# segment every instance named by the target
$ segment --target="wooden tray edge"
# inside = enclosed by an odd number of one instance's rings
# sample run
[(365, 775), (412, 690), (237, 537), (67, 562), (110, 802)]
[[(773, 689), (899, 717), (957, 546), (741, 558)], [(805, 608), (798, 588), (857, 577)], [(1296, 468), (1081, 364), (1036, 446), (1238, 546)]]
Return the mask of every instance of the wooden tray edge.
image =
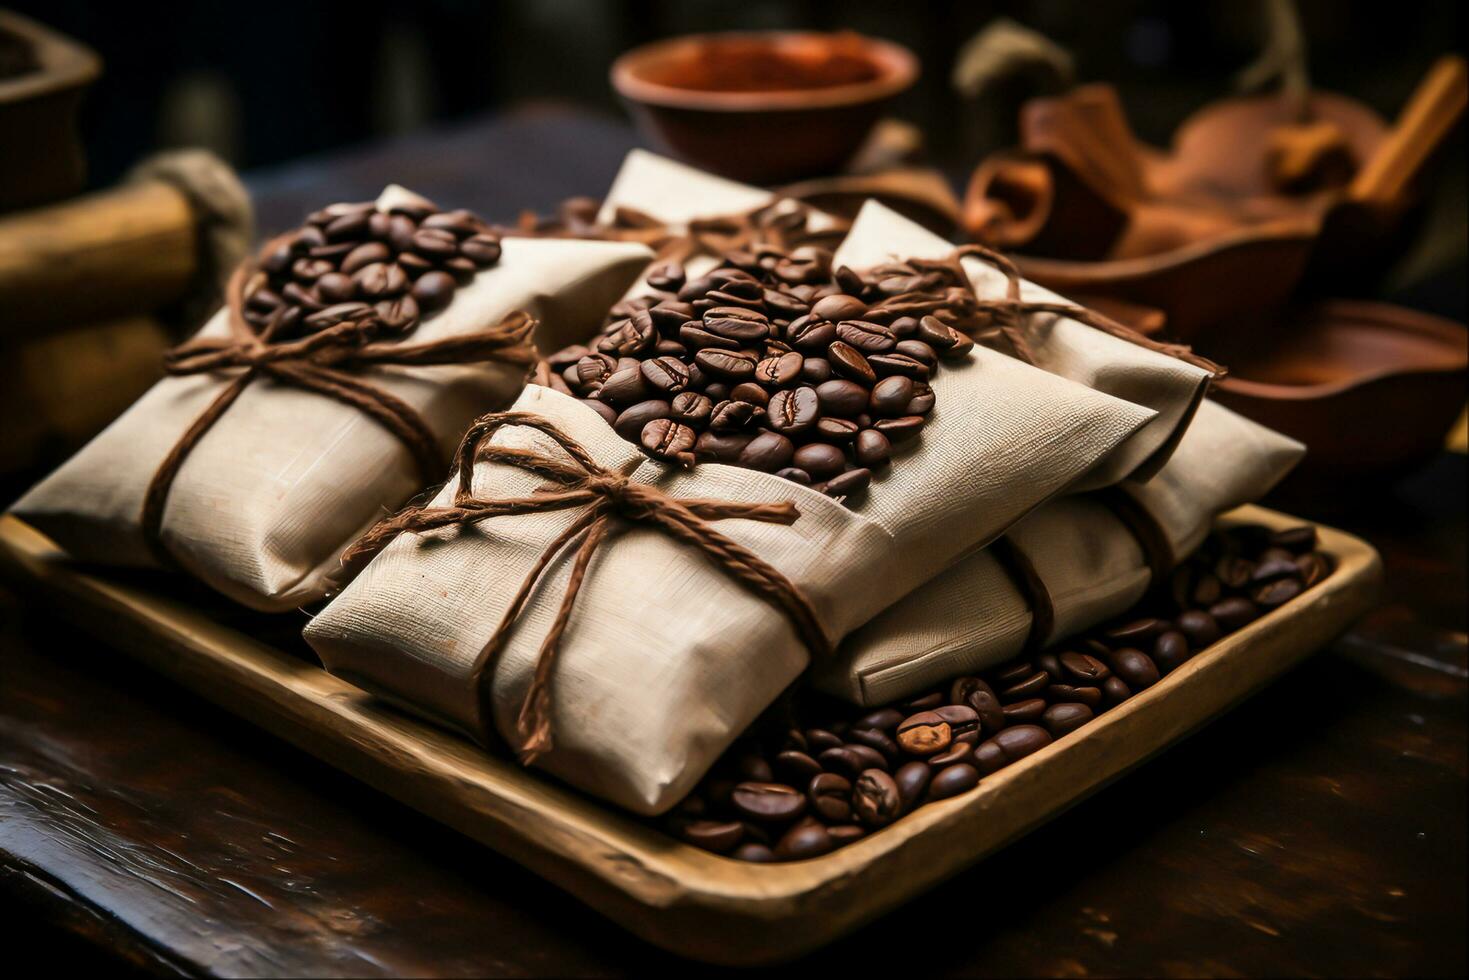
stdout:
[[(1321, 527), (1321, 547), (1337, 559), (1337, 572), (1293, 602), (1219, 642), (1156, 685), (1072, 735), (987, 779), (967, 795), (923, 808), (883, 831), (823, 858), (786, 865), (751, 866), (699, 851), (560, 785), (527, 773), (447, 733), (392, 710), (322, 670), (248, 638), (166, 598), (78, 570), (43, 536), (11, 515), (0, 516), (0, 571), (48, 599), (83, 603), (92, 614), (81, 624), (157, 670), (352, 775), (517, 860), (644, 938), (679, 953), (722, 963), (765, 963), (798, 955), (832, 940), (991, 853), (1165, 748), (1326, 642), (1372, 602), (1382, 572), (1379, 558), (1365, 541)], [(1282, 526), (1300, 521), (1261, 508), (1246, 507), (1226, 518)]]

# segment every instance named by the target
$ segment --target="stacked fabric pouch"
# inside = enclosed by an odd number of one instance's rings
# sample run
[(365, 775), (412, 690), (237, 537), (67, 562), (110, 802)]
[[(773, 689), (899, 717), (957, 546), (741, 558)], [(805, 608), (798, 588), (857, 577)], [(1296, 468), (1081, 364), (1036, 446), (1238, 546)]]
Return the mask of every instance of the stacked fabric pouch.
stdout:
[[(659, 813), (680, 799), (729, 743), (830, 645), (958, 560), (981, 548), (1042, 503), (1096, 476), (1159, 413), (978, 347), (969, 360), (943, 368), (931, 381), (937, 403), (922, 432), (855, 509), (771, 474), (706, 462), (684, 471), (650, 459), (616, 435), (600, 415), (566, 395), (531, 385), (513, 407), (518, 422), (492, 421), (480, 441), (462, 450), (473, 481), (464, 495), (453, 479), (428, 507), (447, 516), (496, 512), (502, 515), (393, 539), (304, 632), (329, 670), (488, 742), (524, 748), (523, 718), (547, 634), (558, 639), (559, 657), (544, 677), (550, 744), (535, 751), (537, 765), (586, 790), (640, 813)], [(710, 520), (718, 532), (799, 594), (815, 625), (790, 614), (790, 604), (744, 585), (722, 556), (672, 535), (650, 515), (669, 509), (665, 499), (747, 507), (754, 516)], [(528, 513), (495, 507), (496, 502), (545, 498), (546, 471), (592, 473), (583, 486), (588, 502), (658, 499), (612, 520), (606, 541), (584, 564), (563, 553), (541, 568), (542, 555), (582, 521), (586, 507)], [(780, 524), (768, 515), (792, 503), (799, 516)], [(581, 588), (568, 615), (561, 599), (571, 584)], [(871, 253), (881, 246), (849, 239), (843, 248)], [(518, 597), (525, 598), (520, 616), (504, 623)], [(544, 423), (573, 446), (559, 445)]]
[[(174, 366), (201, 365), (197, 372), (163, 379), (95, 439), (13, 505), (16, 514), (51, 537), (74, 558), (113, 566), (179, 566), (233, 599), (263, 611), (285, 610), (322, 598), (339, 566), (339, 552), (375, 520), (442, 477), (442, 464), (473, 417), (511, 402), (523, 387), (531, 355), (527, 341), (556, 344), (586, 333), (647, 265), (652, 253), (635, 244), (506, 238), (496, 260), (461, 280), (447, 307), (422, 319), (406, 336), (304, 350), (288, 366), (247, 336), (244, 343), (227, 307), (211, 319), (191, 342), (198, 354), (180, 357)], [(369, 412), (387, 403), (386, 422), (412, 423), (419, 444), (431, 448), (434, 476), (399, 434)], [(428, 204), (401, 188), (389, 187), (371, 209), (385, 216)], [(174, 468), (163, 494), (157, 493), (158, 475), (165, 463)], [(241, 390), (215, 418), (223, 393), (238, 382)], [(297, 372), (300, 383), (270, 375), (270, 368)], [(150, 497), (156, 512), (144, 515)]]
[[(1040, 649), (1123, 613), (1141, 598), (1153, 580), (1192, 552), (1205, 538), (1216, 514), (1264, 496), (1305, 453), (1302, 445), (1206, 400), (1168, 464), (1150, 482), (1127, 481), (1102, 493), (1052, 500), (1005, 534), (1031, 574), (1017, 574), (1014, 561), (996, 546), (968, 557), (849, 636), (836, 657), (814, 670), (812, 683), (824, 691), (859, 704), (876, 705), (907, 698), (958, 675), (979, 672), (1030, 649)], [(1036, 616), (1037, 603), (1046, 615)]]

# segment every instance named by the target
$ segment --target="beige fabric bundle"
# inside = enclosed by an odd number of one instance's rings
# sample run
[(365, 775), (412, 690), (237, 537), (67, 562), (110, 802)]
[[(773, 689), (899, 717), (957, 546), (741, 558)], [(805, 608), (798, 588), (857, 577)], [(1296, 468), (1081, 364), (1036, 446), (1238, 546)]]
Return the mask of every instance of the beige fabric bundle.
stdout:
[[(871, 706), (910, 696), (956, 675), (985, 669), (1023, 652), (1032, 629), (1031, 608), (1006, 566), (991, 549), (968, 557), (849, 636), (834, 659), (814, 670), (813, 683), (830, 694)], [(1149, 482), (1126, 481), (1118, 486), (1148, 515), (1161, 532), (1176, 562), (1201, 544), (1216, 514), (1261, 497), (1288, 472), (1305, 451), (1300, 444), (1205, 400), (1169, 463)], [(1013, 527), (1006, 536), (1024, 553), (1051, 598), (1055, 621), (1047, 636), (1035, 638), (1046, 645), (1122, 613), (1142, 597), (1151, 580), (1148, 559), (1135, 534), (1108, 504), (1089, 496), (1071, 496), (1051, 502)]]
[[(1086, 478), (1083, 488), (1104, 487), (1126, 477), (1147, 478), (1164, 465), (1204, 396), (1210, 376), (1203, 369), (1100, 332), (1077, 321), (1059, 316), (1036, 314), (1024, 319), (1030, 342), (1039, 368), (1155, 411), (1156, 416)], [(679, 227), (697, 218), (739, 213), (766, 205), (774, 198), (769, 192), (719, 178), (639, 149), (628, 154), (606, 197), (598, 219), (609, 223), (618, 207), (632, 208)], [(940, 259), (952, 253), (953, 246), (921, 226), (872, 200), (865, 205), (835, 256), (836, 263), (858, 268), (910, 258)], [(980, 298), (997, 298), (1005, 296), (1005, 276), (981, 260), (966, 257), (963, 265)], [(1065, 302), (1055, 294), (1028, 281), (1022, 285), (1021, 299), (1028, 301)], [(690, 275), (699, 275), (717, 263), (712, 258), (688, 262)], [(631, 293), (639, 296), (644, 290), (641, 280)]]
[[(424, 488), (412, 455), (399, 439), (357, 409), (315, 393), (262, 378), (250, 383), (186, 458), (169, 493), (161, 531), (162, 544), (181, 567), (237, 601), (267, 611), (288, 609), (322, 598), (341, 551), (374, 521)], [(160, 463), (230, 379), (227, 375), (196, 375), (163, 379), (83, 449), (19, 500), (13, 510), (80, 560), (116, 565), (151, 566), (156, 561), (139, 525), (144, 496)], [(518, 309), (542, 321), (535, 340), (546, 350), (585, 337), (649, 262), (650, 250), (635, 244), (506, 238), (501, 261), (456, 291), (451, 306), (419, 325), (404, 342), (427, 342), (487, 329)], [(524, 387), (525, 366), (488, 362), (482, 364), (375, 368), (362, 376), (416, 409), (443, 447), (445, 460), (473, 417), (508, 404)], [(199, 337), (228, 337), (227, 314), (223, 309), (202, 328)], [(401, 189), (390, 187), (378, 201), (383, 209)]]
[[(932, 379), (937, 402), (928, 423), (854, 509), (769, 473), (705, 463), (683, 472), (646, 458), (587, 406), (549, 389), (529, 386), (514, 407), (549, 419), (586, 447), (598, 464), (674, 496), (753, 502), (793, 501), (802, 515), (791, 527), (730, 518), (716, 528), (772, 565), (804, 591), (833, 642), (1088, 473), (1153, 416), (1150, 411), (1064, 380), (993, 351), (978, 347), (969, 360), (946, 365)], [(692, 548), (639, 524), (616, 533), (593, 558), (561, 645), (551, 685), (554, 748), (536, 763), (573, 784), (638, 812), (658, 813), (682, 797), (729, 743), (805, 669), (809, 658), (786, 616), (739, 585)], [(578, 516), (573, 511), (495, 517), (469, 529), (398, 537), (308, 625), (305, 635), (330, 670), (486, 739), (497, 732), (509, 741), (539, 646), (564, 593), (569, 562), (554, 561), (490, 674), (494, 718), (483, 718), (470, 669), (543, 549)], [(524, 496), (544, 481), (523, 470), (482, 461), (475, 472), (474, 495), (484, 501)], [(561, 454), (543, 435), (522, 428), (502, 430), (494, 441)], [(453, 486), (440, 493), (437, 505), (452, 501)]]

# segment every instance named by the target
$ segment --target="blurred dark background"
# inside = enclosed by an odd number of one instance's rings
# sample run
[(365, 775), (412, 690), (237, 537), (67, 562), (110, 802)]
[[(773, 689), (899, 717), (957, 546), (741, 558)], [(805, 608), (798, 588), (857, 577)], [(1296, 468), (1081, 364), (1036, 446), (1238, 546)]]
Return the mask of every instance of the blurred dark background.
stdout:
[[(891, 3), (878, 0), (628, 0), (422, 0), (412, 3), (262, 0), (212, 3), (7, 0), (11, 6), (91, 45), (105, 59), (105, 76), (87, 98), (83, 118), (93, 185), (107, 185), (143, 154), (168, 145), (206, 145), (244, 171), (482, 114), (522, 111), (532, 103), (567, 102), (615, 117), (621, 112), (607, 82), (608, 65), (619, 52), (650, 39), (689, 31), (771, 27), (847, 28), (900, 41), (919, 53), (924, 68), (920, 83), (895, 106), (895, 114), (921, 126), (934, 162), (959, 174), (1011, 131), (1011, 117), (966, 106), (949, 81), (955, 55), (964, 42), (998, 16), (1007, 16), (1046, 35), (1075, 54), (1078, 79), (1117, 83), (1139, 136), (1160, 143), (1186, 114), (1229, 90), (1234, 75), (1258, 54), (1264, 31), (1263, 0), (1172, 3), (1156, 0)], [(1299, 4), (1316, 85), (1353, 94), (1391, 118), (1435, 56), (1459, 46), (1459, 5), (1455, 0), (1303, 0)]]

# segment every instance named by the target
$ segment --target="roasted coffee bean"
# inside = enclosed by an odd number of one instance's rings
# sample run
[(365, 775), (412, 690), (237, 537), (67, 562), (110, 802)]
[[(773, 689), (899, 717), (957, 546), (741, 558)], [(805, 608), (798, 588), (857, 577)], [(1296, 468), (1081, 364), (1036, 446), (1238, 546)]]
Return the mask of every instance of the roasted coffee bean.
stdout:
[(879, 729), (854, 727), (847, 735), (848, 745), (862, 745), (879, 752), (889, 764), (896, 762), (899, 757), (899, 748), (896, 742)]
[(839, 340), (865, 354), (874, 354), (894, 350), (897, 340), (887, 328), (879, 324), (856, 320), (847, 320), (837, 324), (836, 334)]
[(870, 388), (876, 382), (876, 376), (866, 359), (859, 350), (838, 339), (827, 346), (827, 358), (835, 373)]
[(1006, 725), (1007, 721), (1003, 708), (994, 692), (986, 687), (986, 689), (976, 689), (967, 696), (966, 702), (979, 715), (983, 735), (992, 735), (1000, 730)]
[(817, 386), (832, 379), (832, 372), (830, 364), (824, 357), (805, 357), (802, 363), (799, 376), (801, 381), (811, 385)]
[[(281, 289), (281, 296), (290, 305), (313, 313), (320, 312), (324, 306), (318, 294), (312, 289), (304, 288), (298, 282), (288, 282)], [(312, 322), (309, 316), (307, 320), (309, 326)]]
[(680, 833), (683, 838), (690, 843), (716, 853), (726, 853), (734, 849), (744, 837), (744, 826), (738, 821), (696, 820), (682, 825)]
[(1185, 634), (1177, 630), (1171, 630), (1160, 635), (1155, 642), (1151, 654), (1151, 658), (1162, 674), (1166, 675), (1181, 666), (1190, 656), (1189, 644)]
[(906, 410), (909, 415), (923, 416), (933, 409), (936, 403), (936, 394), (926, 385), (921, 384), (917, 386), (914, 396), (907, 405)]
[(852, 809), (859, 820), (868, 827), (879, 828), (891, 823), (901, 812), (902, 800), (898, 785), (888, 773), (878, 768), (869, 768), (861, 773), (854, 785), (852, 795)]
[(771, 765), (761, 756), (754, 752), (746, 752), (738, 757), (735, 761), (734, 767), (742, 781), (769, 782), (774, 781), (774, 774)]
[(799, 352), (787, 351), (768, 355), (757, 363), (755, 371), (755, 380), (766, 385), (783, 387), (789, 385), (801, 376), (805, 359)]
[(1234, 589), (1242, 588), (1249, 581), (1255, 569), (1255, 563), (1239, 555), (1225, 555), (1214, 565), (1214, 574), (1224, 586)]
[(709, 425), (712, 430), (725, 432), (753, 430), (762, 413), (759, 407), (748, 402), (725, 400), (715, 405), (710, 418)]
[(374, 309), (384, 326), (392, 330), (406, 331), (419, 321), (420, 311), (418, 305), (411, 295), (404, 294), (375, 303)]
[(778, 433), (772, 432), (760, 432), (744, 448), (737, 458), (738, 465), (767, 472), (774, 472), (791, 464), (795, 449), (790, 439)]
[(824, 772), (811, 777), (807, 785), (807, 795), (811, 808), (821, 819), (834, 823), (846, 822), (851, 817), (850, 797), (853, 786), (852, 782), (846, 778), (835, 773)]
[(803, 860), (823, 855), (834, 849), (835, 843), (825, 827), (819, 824), (805, 824), (794, 827), (781, 837), (774, 850), (777, 857), (783, 860)]
[(974, 765), (967, 763), (960, 763), (946, 767), (931, 777), (928, 789), (928, 797), (933, 800), (940, 800), (959, 795), (975, 787), (980, 780), (980, 771)]
[(658, 399), (651, 399), (631, 405), (619, 413), (613, 426), (618, 435), (630, 442), (640, 441), (643, 430), (651, 421), (670, 418), (670, 407), (668, 402)]
[(356, 286), (352, 279), (348, 276), (338, 272), (329, 272), (317, 279), (316, 286), (318, 294), (323, 301), (330, 303), (338, 303), (350, 300), (356, 293)]
[(605, 419), (609, 425), (615, 425), (619, 415), (616, 409), (604, 402), (593, 399), (585, 399), (580, 403), (595, 411)]
[(969, 742), (954, 742), (944, 752), (930, 757), (925, 760), (931, 767), (938, 769), (956, 763), (969, 761), (975, 744)]
[(1269, 540), (1272, 546), (1283, 548), (1297, 554), (1314, 551), (1317, 546), (1317, 531), (1315, 526), (1307, 524), (1274, 532), (1270, 535)]
[(808, 752), (819, 753), (831, 748), (838, 748), (842, 746), (842, 739), (829, 730), (817, 728), (807, 728), (804, 733), (809, 746)]
[(1106, 679), (1102, 685), (1103, 701), (1109, 707), (1115, 706), (1130, 698), (1132, 691), (1119, 677), (1113, 676)]
[(854, 723), (854, 728), (873, 729), (883, 731), (893, 729), (902, 721), (905, 716), (895, 708), (887, 707), (874, 710), (864, 715)]
[(731, 801), (736, 810), (745, 817), (761, 823), (784, 823), (799, 817), (806, 809), (806, 796), (792, 787), (777, 783), (748, 781), (737, 784), (732, 792)]
[(624, 408), (663, 394), (650, 386), (639, 368), (625, 368), (614, 372), (605, 378), (598, 393), (599, 398), (610, 403), (619, 408)]
[(723, 378), (735, 383), (747, 380), (753, 377), (757, 359), (741, 351), (716, 348), (704, 348), (695, 355), (695, 362), (701, 370), (714, 377)]
[(893, 775), (894, 782), (898, 788), (903, 811), (911, 810), (925, 796), (932, 774), (932, 768), (924, 761), (911, 761), (900, 766)]
[(305, 325), (313, 331), (325, 329), (347, 321), (361, 319), (373, 310), (368, 304), (357, 302), (349, 302), (334, 305), (317, 310), (305, 318)]
[(1047, 706), (1047, 702), (1041, 698), (1030, 698), (1008, 704), (1003, 707), (1002, 711), (1008, 724), (1036, 721), (1042, 716)]
[(695, 445), (695, 455), (697, 460), (730, 464), (736, 464), (743, 452), (756, 436), (754, 432), (724, 432), (708, 431), (700, 434)]
[(340, 215), (324, 225), (323, 232), (328, 242), (337, 242), (345, 240), (356, 240), (365, 236), (368, 232), (371, 205), (366, 209)]
[(992, 680), (1002, 689), (1027, 678), (1035, 671), (1030, 659), (1021, 659), (1005, 663), (993, 669)]
[(374, 263), (359, 270), (352, 278), (359, 295), (368, 300), (376, 300), (397, 295), (408, 289), (409, 285), (408, 277), (397, 264)]
[(664, 356), (641, 362), (639, 370), (647, 385), (664, 395), (671, 396), (683, 391), (689, 385), (689, 370), (687, 365), (676, 357)]
[(1045, 694), (1046, 700), (1053, 704), (1069, 702), (1083, 703), (1091, 707), (1096, 707), (1102, 703), (1102, 691), (1100, 687), (1094, 686), (1083, 686), (1079, 687), (1066, 684), (1054, 684), (1047, 688)]
[(670, 417), (684, 424), (700, 429), (707, 424), (712, 413), (713, 405), (708, 396), (692, 391), (684, 391), (674, 397), (670, 405)]
[(1044, 671), (1036, 671), (1018, 682), (1001, 689), (1000, 694), (1001, 701), (1006, 703), (1031, 699), (1042, 693), (1052, 683), (1050, 678)]
[(806, 316), (793, 321), (785, 331), (786, 338), (797, 350), (811, 354), (823, 355), (830, 345), (837, 340), (836, 324), (810, 316)]
[(854, 496), (866, 490), (871, 482), (871, 470), (864, 468), (854, 468), (828, 480), (825, 485), (825, 492), (831, 497), (847, 497)]
[(1139, 691), (1149, 687), (1161, 678), (1156, 664), (1142, 651), (1129, 647), (1124, 647), (1113, 652), (1110, 664), (1116, 673), (1128, 686), (1131, 691)]
[(805, 486), (810, 486), (813, 482), (809, 473), (796, 467), (785, 467), (776, 471), (774, 475), (787, 479)]
[(867, 391), (853, 381), (837, 379), (823, 383), (815, 388), (821, 411), (824, 415), (846, 418), (850, 418), (861, 413), (866, 409), (869, 397)]
[(1091, 708), (1082, 703), (1062, 703), (1053, 705), (1046, 710), (1042, 718), (1043, 724), (1053, 737), (1058, 738), (1080, 727), (1093, 718), (1094, 714)]
[(1208, 646), (1220, 638), (1221, 632), (1218, 622), (1208, 612), (1200, 610), (1188, 610), (1179, 614), (1175, 621), (1178, 628), (1187, 638), (1191, 647), (1196, 651)]
[(904, 414), (914, 393), (914, 383), (910, 378), (899, 375), (884, 378), (876, 383), (872, 390), (869, 404), (873, 414), (877, 416), (890, 417)]
[(1312, 552), (1298, 557), (1296, 561), (1297, 567), (1304, 588), (1310, 588), (1325, 578), (1330, 572), (1330, 562), (1320, 553)]
[(480, 268), (492, 266), (498, 262), (502, 254), (502, 245), (498, 238), (487, 234), (475, 234), (460, 243), (460, 253)]
[(843, 444), (853, 441), (861, 431), (855, 422), (835, 417), (822, 417), (816, 424), (812, 433), (814, 437), (838, 444)]
[(694, 461), (693, 451), (697, 436), (693, 429), (669, 418), (648, 421), (640, 433), (640, 445), (644, 451), (655, 458), (690, 466)]
[(905, 339), (900, 341), (895, 345), (894, 354), (906, 356), (923, 365), (931, 371), (938, 366), (938, 358), (933, 348), (923, 341), (914, 339)]
[(704, 329), (715, 335), (737, 341), (742, 344), (754, 344), (769, 337), (770, 327), (768, 319), (764, 314), (738, 307), (718, 307), (705, 312), (703, 316)]
[(844, 776), (849, 779), (855, 780), (864, 769), (868, 768), (863, 758), (852, 750), (849, 746), (842, 745), (835, 748), (824, 749), (817, 757), (822, 766), (828, 771)]
[(885, 771), (891, 768), (889, 761), (885, 755), (872, 747), (858, 742), (853, 741), (847, 743), (845, 747), (864, 769), (880, 769)]
[(291, 272), (294, 278), (305, 285), (309, 285), (314, 283), (322, 276), (335, 270), (333, 263), (321, 259), (301, 258), (292, 263)]
[(836, 293), (822, 298), (812, 305), (810, 314), (819, 319), (834, 322), (853, 319), (861, 316), (867, 309), (866, 304), (856, 297), (840, 293)]
[(1232, 632), (1245, 626), (1260, 616), (1260, 609), (1251, 599), (1243, 597), (1231, 597), (1218, 602), (1209, 608), (1208, 612), (1225, 631)]
[(880, 467), (889, 461), (891, 453), (891, 444), (885, 435), (875, 429), (867, 429), (858, 433), (854, 446), (854, 458), (860, 466), (871, 468)]
[[(420, 227), (412, 236), (412, 250), (422, 256), (431, 260), (439, 260), (451, 257), (458, 253), (458, 245), (456, 237), (450, 232), (438, 229)], [(331, 225), (326, 229), (328, 238), (332, 238)]]
[(686, 274), (683, 266), (675, 262), (666, 262), (655, 266), (648, 272), (646, 280), (650, 287), (658, 290), (668, 292), (677, 292), (686, 281)]
[(1204, 606), (1208, 606), (1218, 602), (1223, 593), (1224, 586), (1217, 576), (1210, 572), (1204, 571), (1197, 576), (1193, 584), (1191, 596), (1193, 602)]
[(418, 277), (412, 288), (412, 294), (422, 310), (432, 313), (449, 305), (457, 285), (449, 274), (438, 271), (429, 271)]
[(645, 309), (620, 322), (597, 342), (597, 348), (618, 357), (638, 356), (652, 350), (660, 337), (651, 317)]
[(904, 416), (896, 418), (886, 418), (877, 420), (873, 427), (884, 435), (893, 443), (902, 442), (917, 435), (924, 423), (924, 418), (920, 416)]
[(370, 265), (390, 261), (395, 256), (388, 246), (378, 240), (357, 245), (341, 260), (340, 271), (349, 276)]
[(597, 389), (616, 371), (617, 361), (608, 355), (598, 353), (585, 355), (571, 367), (566, 375), (568, 382), (590, 389)]
[(921, 362), (904, 354), (894, 352), (890, 353), (875, 354), (868, 357), (868, 362), (878, 377), (899, 376), (925, 381), (930, 377), (930, 369)]
[(944, 693), (940, 691), (935, 691), (909, 699), (898, 706), (910, 713), (914, 713), (922, 711), (928, 711), (945, 705)]
[(734, 859), (750, 863), (773, 863), (779, 860), (776, 855), (766, 844), (754, 842), (747, 842), (736, 847), (730, 854)]
[(959, 335), (935, 316), (929, 315), (922, 317), (914, 334), (916, 339), (925, 343), (937, 352), (943, 352), (953, 347), (961, 341)]
[(1256, 603), (1268, 609), (1281, 605), (1300, 595), (1304, 588), (1298, 578), (1291, 577), (1277, 579), (1254, 588), (1251, 592), (1251, 596)]
[(948, 722), (941, 716), (933, 711), (924, 711), (907, 718), (897, 726), (896, 739), (900, 747), (912, 755), (927, 756), (941, 752), (948, 747), (952, 740), (952, 731)]
[(1104, 634), (1109, 641), (1121, 646), (1150, 644), (1155, 638), (1170, 627), (1166, 621), (1156, 618), (1144, 618), (1126, 623), (1120, 626), (1106, 630)]
[[(1046, 729), (1034, 724), (1020, 724), (1007, 728), (976, 748), (975, 753), (976, 764), (986, 772), (992, 772), (1004, 765), (1011, 764), (1050, 744), (1052, 737)], [(994, 764), (998, 758), (999, 765)]]
[(1094, 685), (1105, 679), (1111, 672), (1109, 667), (1097, 657), (1068, 651), (1060, 654), (1058, 658), (1061, 667), (1078, 685)]
[(829, 444), (816, 442), (807, 444), (795, 449), (792, 461), (794, 465), (806, 471), (817, 481), (825, 480), (842, 472), (847, 460), (841, 450)]
[[(811, 429), (820, 417), (821, 409), (819, 396), (814, 388), (803, 386), (798, 388), (777, 390), (770, 398), (767, 413), (767, 424), (773, 429), (787, 436), (797, 435)], [(818, 480), (826, 475), (802, 462), (799, 450), (795, 462), (797, 466), (807, 470)]]

